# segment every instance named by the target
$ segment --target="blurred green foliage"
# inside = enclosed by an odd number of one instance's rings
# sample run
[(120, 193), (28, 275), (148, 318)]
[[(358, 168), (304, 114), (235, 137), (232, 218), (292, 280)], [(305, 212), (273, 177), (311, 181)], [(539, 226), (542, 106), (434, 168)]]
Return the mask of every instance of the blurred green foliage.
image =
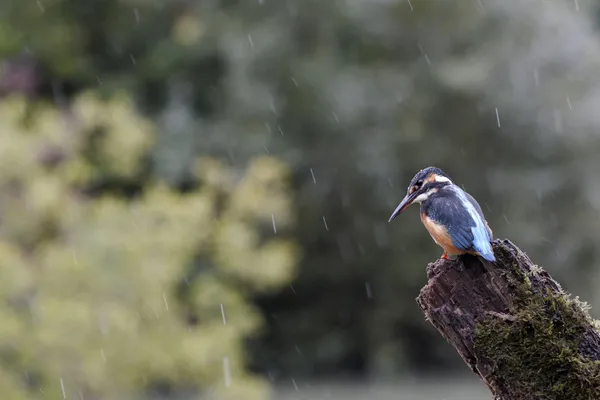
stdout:
[[(199, 159), (195, 168), (198, 187), (183, 194), (150, 177), (144, 179), (144, 161), (156, 135), (152, 123), (138, 115), (124, 94), (105, 101), (88, 92), (76, 97), (69, 116), (48, 105), (35, 105), (15, 96), (0, 103), (0, 127), (6, 138), (0, 142), (0, 202), (3, 212), (0, 227), (0, 371), (0, 391), (6, 399), (102, 398), (107, 399), (135, 398), (140, 392), (193, 390), (218, 394), (220, 398), (262, 398), (267, 388), (261, 380), (246, 373), (243, 338), (258, 332), (262, 324), (261, 316), (248, 301), (249, 296), (276, 289), (293, 278), (298, 249), (284, 235), (294, 222), (285, 165), (273, 157), (258, 157), (241, 175), (214, 159)], [(99, 181), (146, 183), (133, 196), (124, 186), (107, 190), (99, 189)], [(269, 225), (277, 223), (278, 235), (266, 235), (261, 227)]]
[[(303, 0), (163, 0), (6, 0), (0, 3), (0, 92), (26, 84), (28, 62), (36, 66), (28, 79), (38, 86), (35, 95), (53, 101), (65, 114), (86, 115), (83, 122), (64, 121), (40, 146), (36, 135), (1, 142), (8, 154), (0, 158), (1, 174), (15, 174), (18, 183), (30, 164), (39, 170), (24, 188), (29, 194), (8, 198), (0, 216), (11, 224), (11, 242), (34, 254), (63, 230), (61, 223), (71, 208), (109, 213), (150, 202), (182, 202), (172, 240), (185, 242), (204, 232), (224, 251), (194, 253), (192, 267), (182, 275), (205, 283), (204, 294), (231, 284), (266, 322), (266, 328), (248, 342), (250, 366), (275, 380), (308, 377), (328, 377), (348, 373), (374, 377), (426, 370), (455, 371), (462, 362), (425, 321), (414, 300), (425, 279), (425, 264), (440, 254), (412, 209), (391, 225), (386, 222), (414, 173), (427, 165), (439, 165), (479, 201), (496, 236), (509, 237), (570, 290), (595, 305), (600, 303), (596, 288), (600, 278), (598, 152), (600, 148), (600, 92), (596, 82), (600, 49), (595, 20), (598, 5), (590, 1), (523, 2), (514, 0), (409, 1)], [(7, 124), (31, 112), (30, 131), (40, 135), (49, 129), (41, 121), (55, 118), (47, 108), (16, 111), (24, 103), (10, 103), (0, 120)], [(199, 221), (193, 235), (184, 229), (203, 214), (189, 205), (199, 189), (212, 194), (219, 223)], [(291, 251), (284, 242), (262, 239), (276, 230), (278, 238), (292, 238), (302, 251), (297, 274), (289, 286)], [(284, 171), (273, 159), (262, 156), (276, 157), (290, 169), (289, 190), (270, 182), (272, 171)], [(66, 151), (66, 160), (47, 170), (31, 159), (33, 153), (51, 165)], [(70, 126), (85, 123), (112, 126), (113, 135), (99, 134), (95, 128)], [(153, 260), (160, 246), (141, 243), (138, 251)], [(236, 186), (222, 184), (250, 168), (254, 172)], [(130, 101), (118, 97), (100, 106), (95, 98), (123, 92)], [(132, 108), (140, 110), (148, 120), (132, 119)], [(219, 271), (217, 284), (204, 271)], [(190, 309), (196, 307), (190, 297), (181, 301)], [(157, 135), (145, 134), (150, 120)], [(119, 199), (116, 205), (103, 198), (108, 195)], [(115, 216), (115, 223), (136, 219)], [(76, 200), (77, 208), (62, 205)]]

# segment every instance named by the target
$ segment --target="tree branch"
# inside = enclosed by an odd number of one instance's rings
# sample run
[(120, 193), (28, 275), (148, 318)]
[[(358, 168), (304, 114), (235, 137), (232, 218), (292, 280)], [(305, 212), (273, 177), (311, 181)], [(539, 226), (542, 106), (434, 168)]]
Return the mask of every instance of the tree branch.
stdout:
[(493, 246), (497, 262), (491, 263), (477, 257), (466, 255), (455, 261), (439, 259), (427, 267), (429, 281), (416, 299), (426, 317), (458, 352), (467, 365), (487, 384), (497, 400), (583, 400), (600, 399), (600, 336), (594, 320), (588, 314), (586, 305), (577, 299), (572, 299), (548, 273), (536, 265), (518, 248), (508, 240), (494, 240)]

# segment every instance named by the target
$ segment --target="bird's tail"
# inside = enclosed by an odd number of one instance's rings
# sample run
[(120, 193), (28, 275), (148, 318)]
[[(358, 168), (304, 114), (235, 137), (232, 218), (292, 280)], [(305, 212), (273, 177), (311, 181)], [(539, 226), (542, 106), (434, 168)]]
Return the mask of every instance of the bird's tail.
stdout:
[(483, 229), (477, 229), (478, 227), (472, 229), (474, 238), (473, 245), (474, 249), (485, 259), (490, 262), (494, 262), (495, 258), (491, 242), (491, 238), (488, 231)]
[(491, 250), (484, 253), (480, 253), (481, 257), (488, 261), (493, 262), (497, 261), (496, 260), (493, 250), (489, 249)]

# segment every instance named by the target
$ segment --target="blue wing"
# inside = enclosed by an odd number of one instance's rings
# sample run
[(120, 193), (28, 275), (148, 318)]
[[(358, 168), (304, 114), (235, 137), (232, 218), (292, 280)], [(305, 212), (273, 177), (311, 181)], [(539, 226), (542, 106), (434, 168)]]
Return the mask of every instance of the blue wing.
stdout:
[(485, 226), (489, 234), (489, 237), (490, 241), (493, 240), (493, 234), (485, 219), (485, 217), (481, 208), (477, 201), (468, 193), (464, 191), (462, 193), (464, 194), (467, 199), (474, 207), (481, 220)]
[(467, 193), (456, 187), (450, 187), (446, 190), (452, 190), (447, 196), (440, 196), (432, 199), (427, 211), (429, 217), (445, 226), (452, 239), (454, 246), (458, 249), (466, 251), (477, 251), (485, 259), (489, 261), (495, 261), (495, 259), (491, 245), (492, 235), (491, 231), (488, 227), (480, 207), (476, 201)]
[(474, 198), (466, 192), (462, 191), (462, 193), (475, 210), (476, 214), (475, 218), (476, 226), (472, 228), (474, 236), (473, 246), (487, 261), (495, 261), (495, 258), (491, 244), (493, 238), (493, 234), (486, 221), (480, 206)]

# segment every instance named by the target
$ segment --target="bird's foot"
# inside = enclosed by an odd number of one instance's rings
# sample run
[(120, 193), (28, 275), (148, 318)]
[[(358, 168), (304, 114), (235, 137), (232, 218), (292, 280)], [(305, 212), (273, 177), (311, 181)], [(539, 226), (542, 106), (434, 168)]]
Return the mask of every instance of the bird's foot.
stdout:
[(454, 254), (449, 255), (445, 252), (444, 252), (441, 257), (441, 259), (452, 261), (456, 260), (458, 257), (458, 255)]

